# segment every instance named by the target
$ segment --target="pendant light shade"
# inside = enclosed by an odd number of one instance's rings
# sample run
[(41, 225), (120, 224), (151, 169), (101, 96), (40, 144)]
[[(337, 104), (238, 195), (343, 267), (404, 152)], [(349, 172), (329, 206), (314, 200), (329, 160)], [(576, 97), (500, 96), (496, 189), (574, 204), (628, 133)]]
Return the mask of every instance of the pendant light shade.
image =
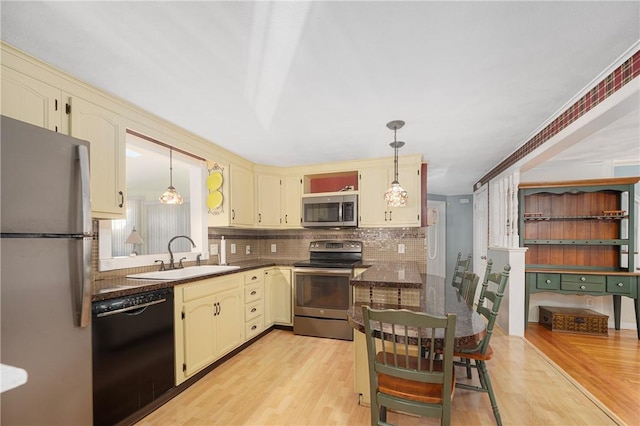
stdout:
[(170, 184), (166, 191), (159, 198), (161, 203), (166, 204), (178, 205), (183, 203), (183, 198), (176, 190), (173, 186), (172, 181), (172, 151), (170, 148)]
[(408, 195), (406, 191), (401, 186), (398, 180), (398, 149), (402, 147), (405, 143), (396, 139), (396, 131), (404, 126), (405, 122), (401, 120), (395, 120), (386, 124), (388, 128), (394, 131), (394, 142), (390, 143), (390, 145), (394, 150), (394, 179), (384, 195), (388, 207), (404, 207), (407, 205)]

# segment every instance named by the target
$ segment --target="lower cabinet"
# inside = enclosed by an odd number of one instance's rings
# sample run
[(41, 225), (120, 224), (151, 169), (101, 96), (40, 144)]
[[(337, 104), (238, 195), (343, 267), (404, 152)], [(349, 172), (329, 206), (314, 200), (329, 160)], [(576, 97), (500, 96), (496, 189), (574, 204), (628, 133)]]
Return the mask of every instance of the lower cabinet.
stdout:
[(243, 343), (244, 328), (243, 313), (243, 274), (235, 274), (216, 278), (206, 279), (195, 283), (177, 287), (175, 292), (176, 332), (176, 383), (179, 384)]
[(264, 285), (263, 270), (255, 270), (244, 273), (244, 319), (245, 341), (249, 340), (259, 334), (265, 329), (264, 314)]
[(265, 270), (265, 326), (270, 326), (274, 324), (291, 326), (293, 325), (292, 308), (293, 301), (292, 296), (292, 269), (285, 267), (273, 267)]

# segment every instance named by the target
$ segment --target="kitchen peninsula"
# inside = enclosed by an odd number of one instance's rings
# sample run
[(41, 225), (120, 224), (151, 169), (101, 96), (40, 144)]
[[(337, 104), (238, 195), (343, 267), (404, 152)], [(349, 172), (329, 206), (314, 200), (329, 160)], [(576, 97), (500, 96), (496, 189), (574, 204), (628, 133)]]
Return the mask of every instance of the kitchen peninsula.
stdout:
[(443, 316), (450, 312), (457, 315), (455, 348), (471, 348), (476, 346), (486, 333), (486, 324), (482, 317), (459, 295), (455, 288), (447, 283), (443, 277), (421, 274), (415, 262), (386, 262), (371, 266), (361, 274), (350, 280), (354, 290), (354, 304), (348, 311), (349, 324), (354, 328), (355, 358), (355, 391), (361, 395), (361, 403), (370, 404), (368, 370), (362, 311), (362, 306), (367, 305), (375, 309), (405, 309)]

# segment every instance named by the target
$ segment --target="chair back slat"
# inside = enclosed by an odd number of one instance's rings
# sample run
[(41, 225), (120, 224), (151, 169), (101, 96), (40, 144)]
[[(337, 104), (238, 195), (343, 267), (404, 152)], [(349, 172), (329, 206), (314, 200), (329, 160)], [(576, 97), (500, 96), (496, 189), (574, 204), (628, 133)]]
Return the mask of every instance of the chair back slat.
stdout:
[[(437, 316), (406, 310), (376, 310), (363, 305), (363, 313), (371, 389), (371, 406), (377, 410), (380, 406), (408, 412), (422, 416), (437, 417), (444, 417), (443, 412), (450, 413), (451, 394), (454, 381), (453, 370), (453, 346), (455, 335), (456, 315)], [(404, 399), (394, 394), (385, 394), (385, 388), (380, 389), (379, 384), (380, 376), (388, 381), (398, 379), (441, 386), (440, 404), (422, 402), (408, 397)], [(427, 350), (425, 356), (421, 356), (423, 346), (435, 350)], [(372, 424), (381, 424), (376, 421), (372, 418)], [(436, 347), (440, 350), (436, 354)]]
[(472, 255), (470, 254), (464, 259), (462, 259), (462, 253), (458, 251), (458, 253), (453, 273), (451, 280), (451, 284), (456, 288), (460, 289), (463, 281), (463, 277), (464, 273), (468, 271), (471, 265)]
[(487, 327), (485, 336), (473, 350), (462, 352), (478, 352), (485, 353), (489, 346), (490, 339), (492, 335), (494, 326), (499, 312), (501, 303), (509, 278), (510, 265), (506, 265), (501, 273), (491, 273), (492, 261), (489, 260), (482, 285), (477, 307), (477, 312), (487, 319)]
[(479, 281), (479, 277), (477, 274), (470, 272), (464, 272), (462, 282), (459, 292), (460, 295), (471, 307), (473, 304), (477, 287)]

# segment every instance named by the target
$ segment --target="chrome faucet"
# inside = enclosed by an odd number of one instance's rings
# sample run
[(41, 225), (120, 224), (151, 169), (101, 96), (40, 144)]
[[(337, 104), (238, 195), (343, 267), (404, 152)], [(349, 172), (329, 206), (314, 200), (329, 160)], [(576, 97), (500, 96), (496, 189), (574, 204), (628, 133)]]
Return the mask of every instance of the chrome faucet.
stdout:
[[(184, 238), (189, 240), (192, 244), (195, 249), (196, 245), (192, 239), (188, 236), (184, 235), (179, 235), (170, 239), (168, 245), (168, 249), (170, 256), (169, 262), (168, 269), (175, 269), (176, 267), (174, 263), (174, 259), (172, 250), (171, 249), (171, 243), (175, 240), (179, 238)], [(182, 261), (181, 259), (179, 268), (183, 267), (182, 265)]]

